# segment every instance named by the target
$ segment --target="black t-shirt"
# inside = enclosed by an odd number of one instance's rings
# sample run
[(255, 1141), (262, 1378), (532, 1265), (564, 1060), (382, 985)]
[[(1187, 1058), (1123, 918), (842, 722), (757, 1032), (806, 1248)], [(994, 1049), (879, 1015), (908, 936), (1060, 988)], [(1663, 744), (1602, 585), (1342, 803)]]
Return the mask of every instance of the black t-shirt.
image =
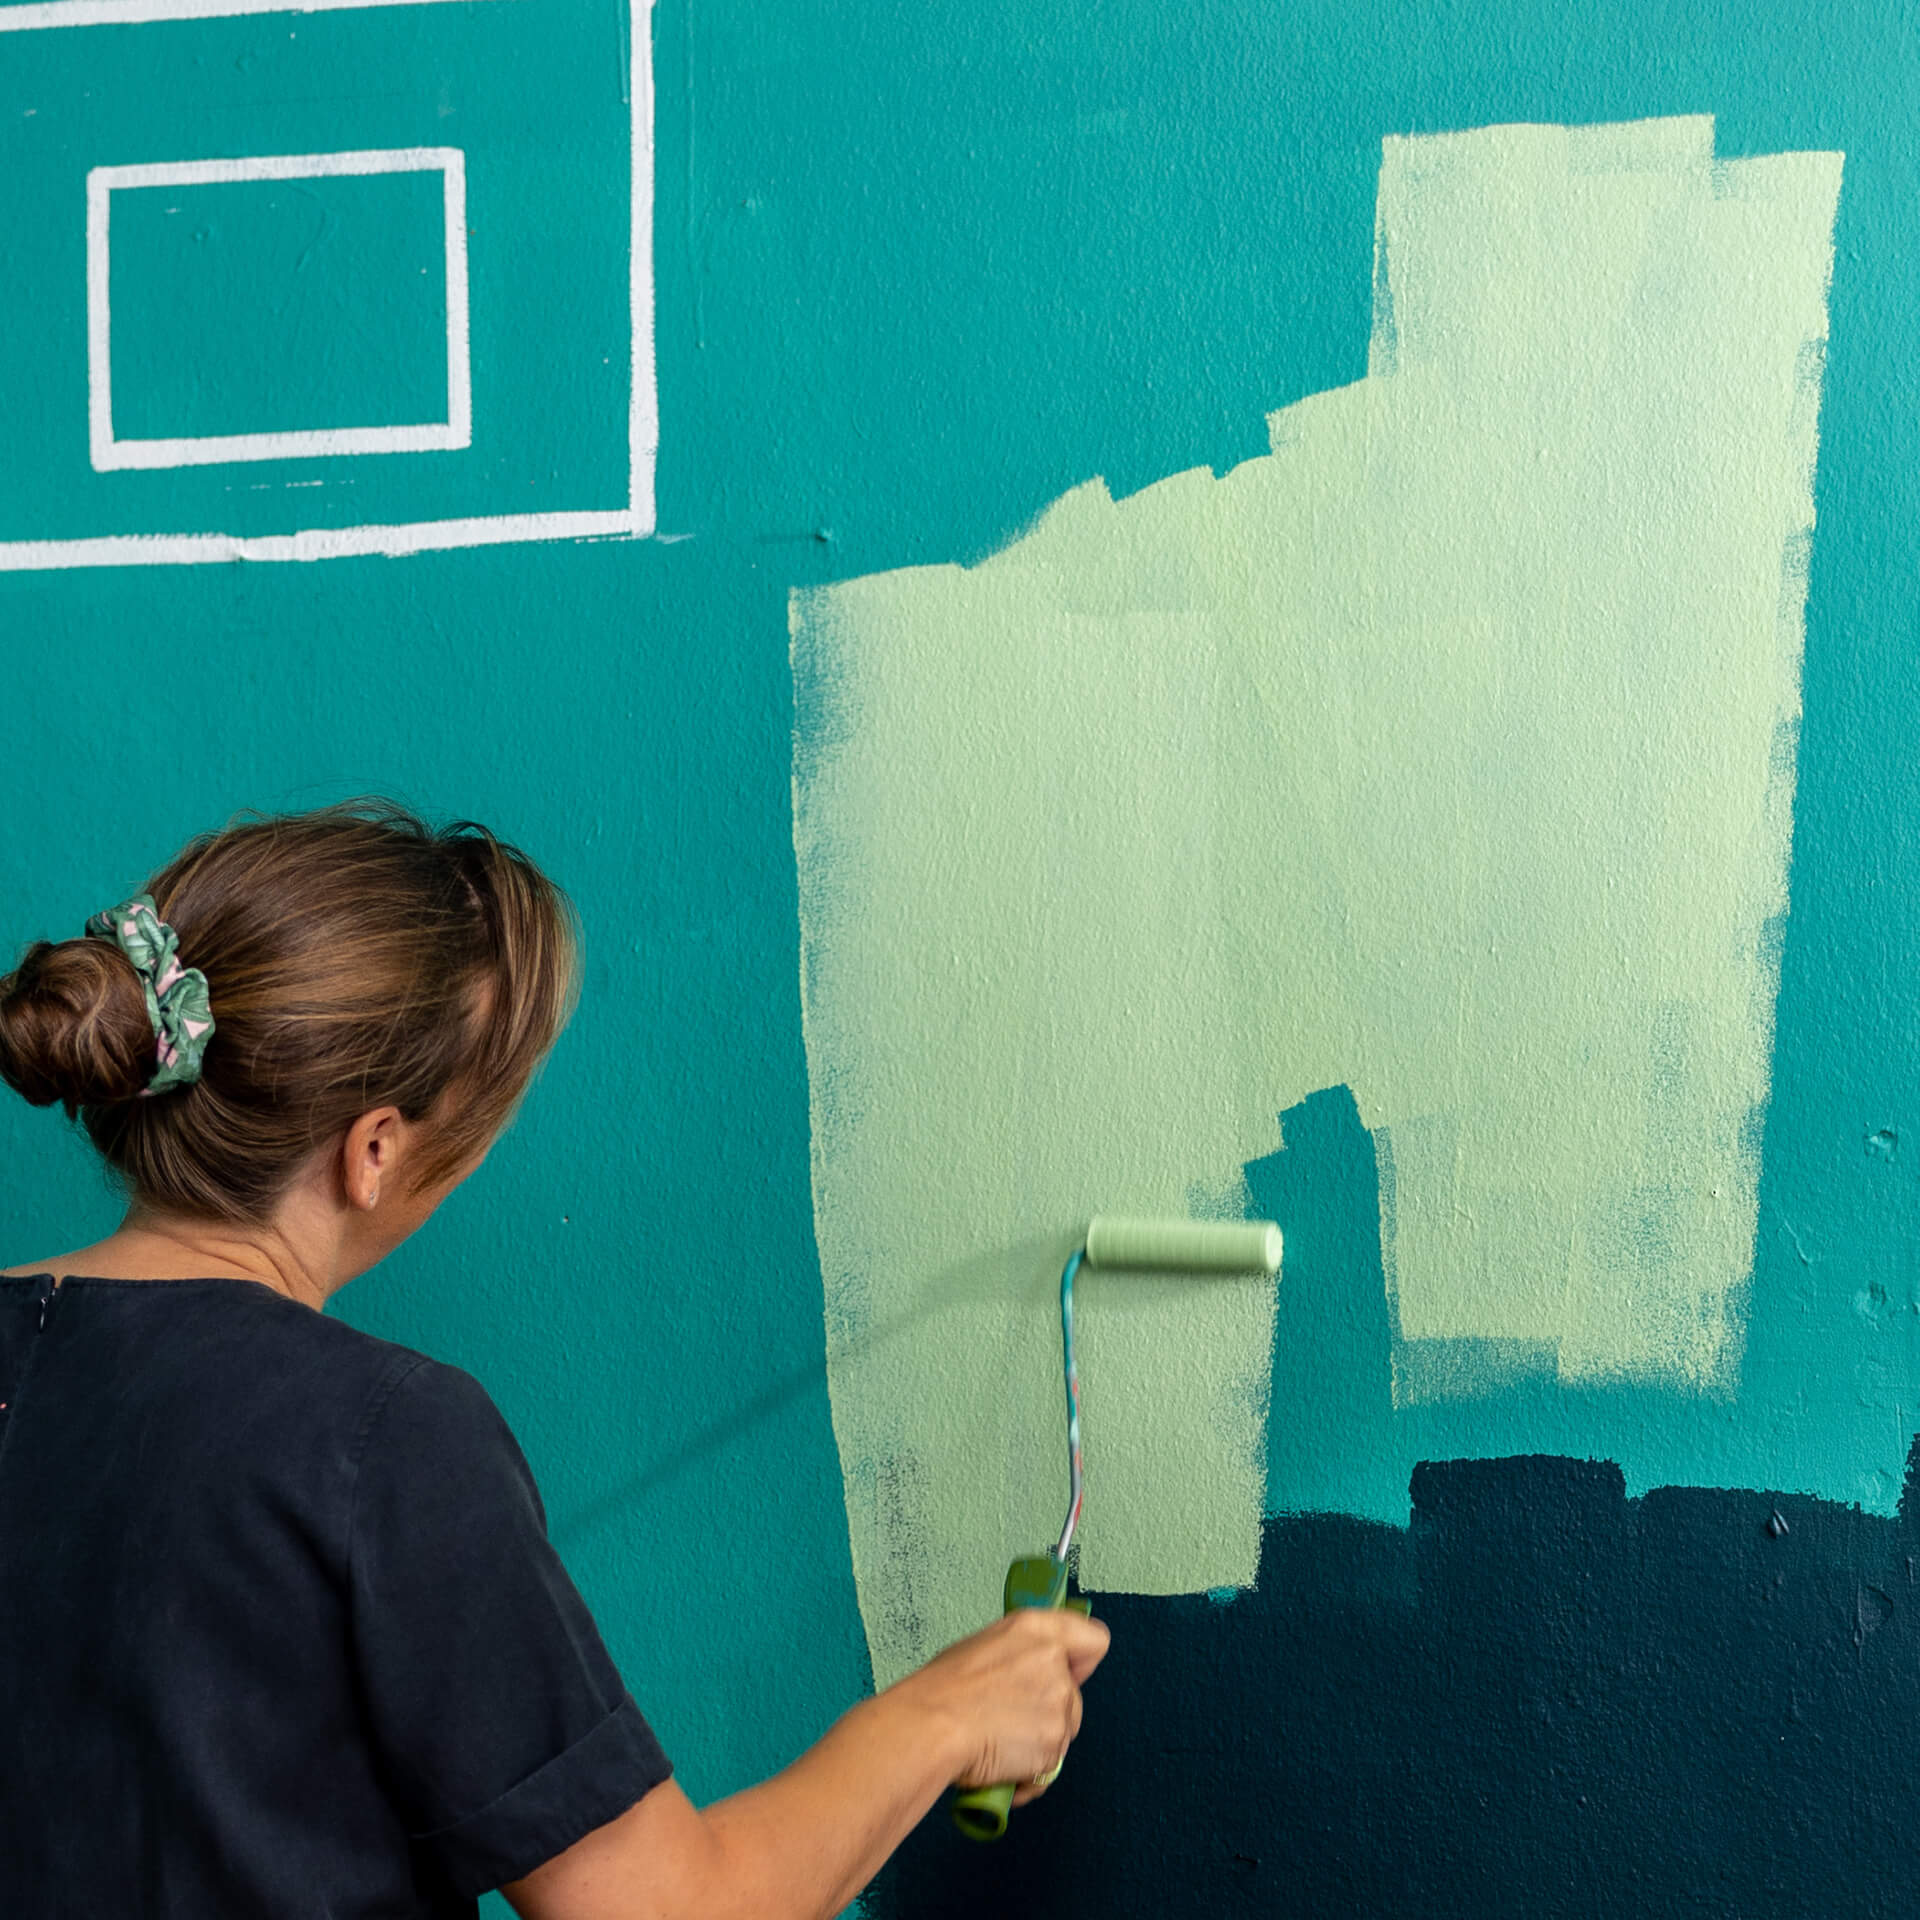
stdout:
[(250, 1280), (120, 1281), (0, 1278), (0, 1915), (9, 1920), (401, 1919), (474, 1914), (477, 1893), (522, 1875), (633, 1805), (671, 1770), (552, 1548), (527, 1463), (487, 1393), (467, 1374), (334, 1321)]

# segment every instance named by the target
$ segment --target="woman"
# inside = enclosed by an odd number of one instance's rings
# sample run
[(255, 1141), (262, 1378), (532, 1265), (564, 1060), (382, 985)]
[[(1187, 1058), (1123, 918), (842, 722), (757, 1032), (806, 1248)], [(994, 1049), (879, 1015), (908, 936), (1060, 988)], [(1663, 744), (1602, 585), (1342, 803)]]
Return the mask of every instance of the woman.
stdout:
[(847, 1713), (817, 1746), (772, 1780), (699, 1811), (685, 1797), (549, 1543), (532, 1477), (498, 1412), (471, 1377), (321, 1315), (327, 1297), (406, 1239), (480, 1162), (567, 1020), (577, 987), (577, 942), (565, 897), (521, 854), (468, 822), (436, 833), (398, 808), (372, 803), (243, 822), (193, 843), (133, 900), (89, 920), (85, 938), (31, 947), (0, 987), (0, 1075), (31, 1102), (76, 1113), (132, 1202), (121, 1228), (98, 1244), (10, 1269), (0, 1283), (0, 1909), (13, 1920), (68, 1915), (469, 1915), (492, 1886), (535, 1919), (829, 1915), (842, 1909), (949, 1784), (1048, 1779), (1080, 1725), (1080, 1685), (1105, 1653), (1106, 1629), (1071, 1614), (1016, 1613)]

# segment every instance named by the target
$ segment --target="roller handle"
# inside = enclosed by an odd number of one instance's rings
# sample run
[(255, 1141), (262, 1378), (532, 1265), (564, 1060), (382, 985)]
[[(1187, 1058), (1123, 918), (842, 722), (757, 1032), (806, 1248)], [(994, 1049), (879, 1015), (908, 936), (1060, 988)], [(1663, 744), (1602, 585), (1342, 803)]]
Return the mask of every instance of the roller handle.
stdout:
[[(1009, 1613), (1024, 1607), (1069, 1608), (1085, 1615), (1091, 1610), (1085, 1597), (1067, 1595), (1067, 1567), (1050, 1553), (1017, 1558), (1008, 1569), (1003, 1596), (1003, 1611)], [(961, 1790), (951, 1803), (954, 1822), (962, 1833), (981, 1842), (999, 1839), (1005, 1832), (1017, 1784), (1009, 1782)], [(1041, 1784), (1050, 1784), (1059, 1768), (1042, 1778)]]

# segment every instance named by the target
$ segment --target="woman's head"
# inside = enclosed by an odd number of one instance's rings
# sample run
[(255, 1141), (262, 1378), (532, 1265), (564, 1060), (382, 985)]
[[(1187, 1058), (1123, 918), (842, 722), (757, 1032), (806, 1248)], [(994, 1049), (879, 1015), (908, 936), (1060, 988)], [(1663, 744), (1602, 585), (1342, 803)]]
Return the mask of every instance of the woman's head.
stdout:
[(567, 898), (522, 854), (469, 821), (436, 831), (397, 805), (363, 800), (295, 816), (250, 816), (193, 842), (146, 884), (159, 917), (176, 932), (180, 963), (206, 974), (215, 1028), (196, 1083), (142, 1098), (155, 1071), (156, 1037), (141, 977), (113, 940), (96, 936), (30, 946), (13, 974), (0, 979), (0, 1076), (37, 1106), (59, 1102), (78, 1117), (137, 1205), (171, 1214), (260, 1226), (316, 1152), (339, 1141), (360, 1115), (389, 1106), (423, 1130), (411, 1171), (417, 1189), (441, 1186), (475, 1162), (500, 1130), (571, 1013), (578, 986), (577, 926)]

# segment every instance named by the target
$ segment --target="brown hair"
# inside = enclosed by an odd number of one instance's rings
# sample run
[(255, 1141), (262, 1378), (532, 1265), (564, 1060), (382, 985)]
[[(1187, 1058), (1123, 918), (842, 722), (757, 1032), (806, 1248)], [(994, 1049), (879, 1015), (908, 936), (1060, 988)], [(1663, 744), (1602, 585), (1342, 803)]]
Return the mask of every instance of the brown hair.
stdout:
[(64, 1104), (138, 1202), (164, 1212), (261, 1225), (312, 1152), (340, 1137), (359, 1114), (390, 1104), (416, 1124), (435, 1113), (413, 1176), (419, 1188), (449, 1177), (479, 1153), (504, 1125), (572, 1012), (580, 979), (577, 922), (567, 897), (523, 854), (471, 821), (436, 830), (391, 801), (361, 800), (291, 816), (248, 815), (191, 843), (144, 887), (178, 937), (181, 964), (206, 974), (215, 1024), (198, 1083), (140, 1098), (155, 1068), (156, 1039), (138, 974), (113, 942), (95, 937), (32, 944), (0, 986), (0, 1076), (34, 1105)]

